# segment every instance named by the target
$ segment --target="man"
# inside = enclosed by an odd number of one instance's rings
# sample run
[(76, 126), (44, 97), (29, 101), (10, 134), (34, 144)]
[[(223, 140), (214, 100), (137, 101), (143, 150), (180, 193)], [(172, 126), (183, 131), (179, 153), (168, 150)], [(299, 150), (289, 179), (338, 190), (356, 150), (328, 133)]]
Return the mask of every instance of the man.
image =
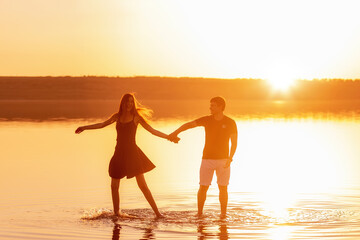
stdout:
[[(229, 183), (230, 175), (230, 166), (237, 147), (237, 128), (234, 120), (224, 115), (223, 112), (225, 109), (225, 100), (221, 97), (215, 97), (210, 100), (210, 109), (211, 115), (200, 118), (184, 124), (176, 130), (170, 135), (170, 138), (176, 138), (178, 134), (186, 130), (199, 126), (205, 127), (205, 143), (200, 171), (200, 185), (197, 196), (198, 210), (198, 217), (201, 217), (203, 213), (203, 209), (206, 198), (207, 191), (211, 183), (213, 177), (214, 171), (216, 171), (218, 187), (219, 187), (219, 197), (221, 208), (221, 218), (225, 218), (227, 209), (228, 197), (227, 187)], [(230, 155), (229, 153), (229, 138), (231, 141)]]

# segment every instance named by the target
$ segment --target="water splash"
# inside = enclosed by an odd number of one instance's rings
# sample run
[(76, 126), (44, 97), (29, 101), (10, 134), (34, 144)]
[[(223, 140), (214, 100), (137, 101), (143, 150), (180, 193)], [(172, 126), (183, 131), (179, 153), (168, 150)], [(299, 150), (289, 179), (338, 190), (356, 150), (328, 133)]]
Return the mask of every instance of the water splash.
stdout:
[(105, 208), (102, 208), (98, 209), (94, 208), (89, 210), (84, 210), (81, 219), (84, 220), (94, 220), (109, 219), (113, 219), (114, 217), (113, 211), (109, 209)]
[(114, 216), (112, 210), (104, 208), (87, 210), (83, 212), (82, 220), (91, 221), (112, 221), (118, 224), (125, 224), (129, 226), (142, 229), (147, 228), (162, 230), (173, 230), (179, 231), (180, 228), (182, 232), (192, 231), (202, 225), (211, 226), (218, 226), (224, 224), (229, 226), (236, 225), (274, 225), (288, 225), (324, 223), (340, 221), (348, 221), (354, 216), (360, 214), (350, 210), (332, 209), (323, 209), (319, 210), (313, 209), (288, 209), (287, 215), (278, 216), (271, 212), (267, 212), (262, 209), (256, 209), (236, 208), (237, 207), (228, 209), (228, 216), (222, 220), (218, 211), (207, 210), (202, 218), (197, 218), (195, 210), (187, 210), (183, 211), (173, 210), (161, 210), (165, 218), (161, 219), (157, 219), (151, 209), (126, 209), (122, 211), (137, 218), (118, 218)]

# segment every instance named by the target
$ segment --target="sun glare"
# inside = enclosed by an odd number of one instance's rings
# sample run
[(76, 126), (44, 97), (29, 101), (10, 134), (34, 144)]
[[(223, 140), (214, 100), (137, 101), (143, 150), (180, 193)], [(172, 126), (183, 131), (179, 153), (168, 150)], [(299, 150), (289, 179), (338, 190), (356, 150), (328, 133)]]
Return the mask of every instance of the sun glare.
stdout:
[(267, 80), (271, 86), (274, 90), (286, 91), (287, 90), (294, 84), (295, 80), (294, 78), (287, 76), (279, 74), (279, 75), (268, 78)]
[(281, 91), (287, 91), (295, 82), (297, 73), (294, 68), (288, 64), (284, 63), (275, 63), (277, 64), (272, 64), (267, 71), (265, 78), (269, 83), (274, 90)]

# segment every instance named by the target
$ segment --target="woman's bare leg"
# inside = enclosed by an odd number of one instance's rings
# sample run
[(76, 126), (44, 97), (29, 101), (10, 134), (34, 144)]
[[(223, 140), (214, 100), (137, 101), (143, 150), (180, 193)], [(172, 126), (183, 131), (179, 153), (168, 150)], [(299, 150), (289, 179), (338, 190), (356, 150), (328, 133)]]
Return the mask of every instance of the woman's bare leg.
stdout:
[(118, 216), (120, 216), (120, 204), (119, 191), (120, 179), (118, 179), (112, 178), (111, 182), (111, 186), (112, 196), (113, 206), (114, 214)]
[(151, 193), (147, 185), (143, 174), (141, 174), (136, 176), (137, 183), (140, 189), (144, 195), (146, 199), (152, 208), (155, 213), (157, 217), (162, 217), (161, 213), (159, 211)]

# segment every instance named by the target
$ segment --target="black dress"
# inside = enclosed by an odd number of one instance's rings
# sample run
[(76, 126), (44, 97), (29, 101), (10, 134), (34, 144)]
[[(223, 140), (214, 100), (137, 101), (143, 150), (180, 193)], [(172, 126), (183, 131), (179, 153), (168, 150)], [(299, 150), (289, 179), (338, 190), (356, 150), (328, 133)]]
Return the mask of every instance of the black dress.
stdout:
[(109, 166), (109, 175), (113, 178), (120, 179), (124, 177), (131, 178), (138, 175), (152, 170), (155, 166), (141, 150), (136, 144), (135, 138), (137, 127), (134, 122), (134, 118), (132, 121), (125, 123), (121, 123), (118, 118), (116, 125), (117, 135), (117, 142), (114, 154), (111, 159)]

